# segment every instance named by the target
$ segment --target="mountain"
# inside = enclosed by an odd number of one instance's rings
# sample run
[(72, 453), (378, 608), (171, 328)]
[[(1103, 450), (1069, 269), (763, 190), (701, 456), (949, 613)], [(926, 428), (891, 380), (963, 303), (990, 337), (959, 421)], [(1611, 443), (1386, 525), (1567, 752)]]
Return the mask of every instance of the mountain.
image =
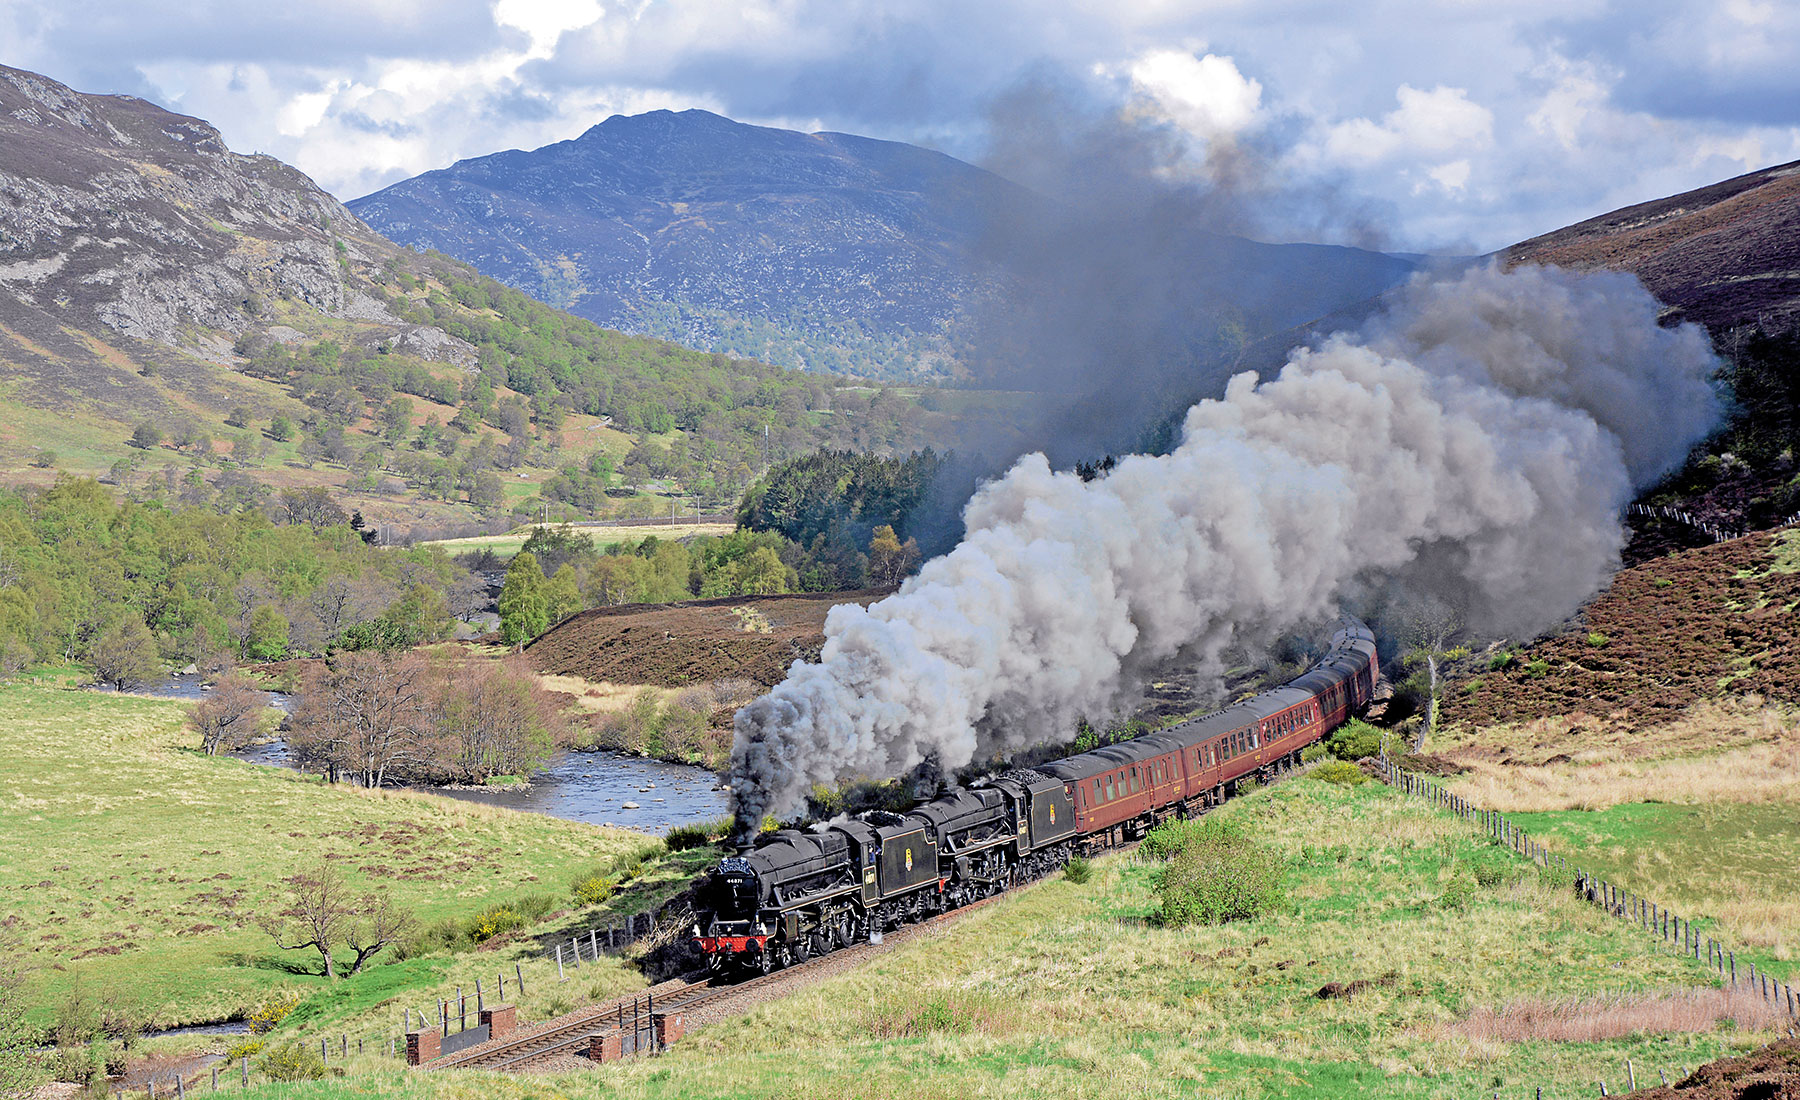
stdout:
[[(1580, 270), (1607, 268), (1634, 273), (1665, 307), (1665, 322), (1692, 321), (1707, 327), (1726, 362), (1721, 382), (1729, 386), (1734, 405), (1728, 426), (1646, 499), (1649, 504), (1670, 506), (1715, 528), (1742, 531), (1780, 525), (1800, 510), (1800, 304), (1800, 161), (1767, 168), (1680, 194), (1616, 210), (1511, 246), (1499, 253), (1500, 262), (1552, 264)], [(1637, 518), (1634, 561), (1673, 546), (1703, 544), (1710, 536), (1676, 520)]]
[(108, 477), (135, 492), (210, 501), (224, 487), (253, 504), (285, 489), (323, 488), (346, 497), (373, 518), (437, 525), (503, 512), (582, 515), (657, 502), (619, 487), (620, 479), (709, 507), (732, 502), (761, 465), (824, 446), (906, 450), (942, 438), (946, 418), (905, 397), (847, 390), (831, 380), (609, 331), (538, 302), (442, 254), (421, 254), (382, 237), (296, 169), (270, 157), (234, 154), (211, 125), (131, 97), (82, 94), (39, 74), (0, 66), (0, 473), (44, 484), (60, 470)]
[[(835, 133), (805, 133), (743, 124), (701, 110), (611, 117), (571, 141), (462, 161), (349, 202), (350, 209), (393, 240), (454, 255), (502, 282), (612, 328), (661, 336), (704, 350), (756, 357), (794, 367), (890, 379), (966, 379), (966, 350), (984, 316), (1008, 316), (1014, 294), (1037, 300), (1044, 254), (1086, 263), (1063, 243), (1009, 272), (992, 258), (1057, 242), (1034, 238), (1031, 223), (1054, 223), (1062, 214), (1055, 204), (1001, 177), (938, 153), (909, 145)], [(1270, 245), (1193, 233), (1195, 261), (1177, 273), (1205, 309), (1243, 307), (1254, 336), (1301, 323), (1390, 287), (1414, 269), (1413, 261), (1350, 248)], [(1005, 389), (1017, 381), (983, 377), (973, 381)], [(1087, 301), (1106, 304), (1105, 287)], [(1175, 252), (1165, 235), (1153, 245)]]
[(350, 209), (396, 241), (457, 256), (494, 278), (609, 327), (663, 336), (698, 348), (763, 357), (787, 365), (854, 374), (942, 375), (946, 332), (963, 307), (993, 291), (993, 274), (971, 269), (968, 258), (982, 208), (1020, 198), (1017, 186), (953, 158), (904, 144), (831, 133), (810, 134), (744, 125), (703, 110), (612, 117), (576, 138), (531, 151), (501, 152), (421, 175), (352, 202)]
[(1516, 244), (1501, 252), (1502, 262), (1551, 264), (1574, 269), (1612, 268), (1636, 273), (1652, 293), (1669, 307), (1669, 318), (1696, 321), (1716, 333), (1751, 325), (1770, 335), (1800, 333), (1800, 165), (1799, 161), (1772, 167), (1684, 193), (1620, 209)]

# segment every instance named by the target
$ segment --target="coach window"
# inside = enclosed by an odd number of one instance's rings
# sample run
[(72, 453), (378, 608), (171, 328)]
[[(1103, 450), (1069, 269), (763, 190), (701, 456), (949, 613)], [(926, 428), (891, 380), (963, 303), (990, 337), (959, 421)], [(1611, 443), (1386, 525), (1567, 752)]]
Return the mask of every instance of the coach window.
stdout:
[(1113, 778), (1109, 776), (1106, 781), (1106, 800), (1111, 802), (1116, 796), (1116, 790)]
[(1097, 804), (1101, 801), (1102, 795), (1102, 781), (1096, 778), (1093, 782), (1093, 792), (1091, 804)]

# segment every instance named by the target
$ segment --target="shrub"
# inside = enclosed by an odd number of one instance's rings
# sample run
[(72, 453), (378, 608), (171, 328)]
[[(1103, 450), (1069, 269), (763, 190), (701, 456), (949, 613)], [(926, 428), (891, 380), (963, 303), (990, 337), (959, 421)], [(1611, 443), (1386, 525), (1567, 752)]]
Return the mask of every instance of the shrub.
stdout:
[(1064, 867), (1064, 878), (1073, 884), (1080, 885), (1087, 883), (1091, 879), (1093, 867), (1090, 860), (1080, 856), (1073, 856)]
[(1461, 689), (1464, 694), (1473, 695), (1481, 689), (1483, 682), (1481, 678), (1474, 678), (1465, 683)]
[(1324, 743), (1331, 754), (1343, 760), (1352, 760), (1378, 755), (1381, 749), (1382, 731), (1360, 719), (1352, 719), (1332, 732)]
[(1503, 671), (1512, 667), (1517, 661), (1516, 655), (1510, 651), (1503, 650), (1489, 657), (1488, 667), (1492, 671)]
[(1314, 769), (1311, 774), (1314, 778), (1337, 785), (1355, 787), (1368, 781), (1367, 775), (1355, 763), (1339, 760), (1324, 764)]
[(1652, 581), (1653, 587), (1659, 589), (1670, 587), (1673, 585), (1673, 581), (1666, 578), (1658, 578)]
[(663, 841), (666, 848), (672, 852), (705, 846), (714, 843), (716, 838), (728, 832), (732, 823), (730, 819), (726, 818), (713, 821), (683, 825), (673, 828), (665, 836)]
[(1440, 908), (1458, 911), (1465, 911), (1474, 900), (1475, 883), (1468, 878), (1458, 874), (1448, 882), (1436, 901)]
[(1538, 679), (1546, 677), (1550, 671), (1550, 667), (1547, 661), (1540, 659), (1532, 661), (1525, 665), (1524, 670), (1525, 676), (1530, 679)]
[(1206, 821), (1198, 823), (1158, 877), (1156, 889), (1161, 901), (1156, 919), (1165, 926), (1176, 927), (1253, 918), (1280, 905), (1285, 895), (1286, 859), (1277, 852), (1259, 841), (1235, 821)]
[(1261, 785), (1260, 781), (1254, 776), (1245, 776), (1235, 783), (1234, 793), (1240, 795), (1248, 794), (1258, 789)]
[(1610, 637), (1602, 632), (1595, 631), (1588, 633), (1586, 639), (1587, 643), (1590, 647), (1599, 648), (1604, 648), (1610, 643)]
[(236, 1063), (242, 1059), (259, 1055), (266, 1047), (267, 1041), (261, 1037), (249, 1036), (234, 1041), (227, 1045), (223, 1053), (223, 1060), (228, 1063)]
[(1474, 871), (1475, 883), (1485, 889), (1492, 889), (1502, 884), (1506, 879), (1506, 872), (1498, 866), (1484, 864), (1476, 867)]
[(321, 1079), (326, 1075), (326, 1067), (320, 1055), (302, 1046), (297, 1042), (289, 1042), (266, 1051), (258, 1060), (257, 1065), (262, 1072), (273, 1080), (286, 1082)]
[(296, 992), (278, 993), (264, 1001), (249, 1015), (248, 1024), (252, 1035), (262, 1035), (274, 1030), (293, 1010), (303, 1000), (302, 995)]
[(1316, 742), (1303, 747), (1301, 754), (1301, 760), (1303, 764), (1310, 764), (1316, 762), (1328, 755), (1329, 751), (1322, 742)]
[(603, 875), (590, 875), (573, 884), (573, 895), (576, 902), (583, 906), (597, 905), (606, 901), (614, 891), (614, 884)]
[(526, 922), (517, 912), (505, 905), (499, 905), (490, 908), (476, 917), (471, 932), (471, 938), (477, 943), (486, 941), (494, 936), (517, 929)]
[(545, 893), (538, 893), (519, 896), (509, 906), (528, 922), (541, 920), (557, 908), (560, 900), (556, 895)]

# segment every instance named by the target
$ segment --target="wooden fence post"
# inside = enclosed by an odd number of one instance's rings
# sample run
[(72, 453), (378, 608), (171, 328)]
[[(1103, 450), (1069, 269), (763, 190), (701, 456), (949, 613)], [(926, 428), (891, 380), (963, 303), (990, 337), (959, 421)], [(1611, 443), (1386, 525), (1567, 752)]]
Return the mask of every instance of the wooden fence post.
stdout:
[(516, 986), (521, 997), (524, 993), (524, 984), (522, 976), (522, 965), (516, 961), (515, 966)]
[(241, 1066), (241, 1078), (242, 1086), (247, 1088), (249, 1083), (248, 1062), (247, 1054), (242, 1057)]

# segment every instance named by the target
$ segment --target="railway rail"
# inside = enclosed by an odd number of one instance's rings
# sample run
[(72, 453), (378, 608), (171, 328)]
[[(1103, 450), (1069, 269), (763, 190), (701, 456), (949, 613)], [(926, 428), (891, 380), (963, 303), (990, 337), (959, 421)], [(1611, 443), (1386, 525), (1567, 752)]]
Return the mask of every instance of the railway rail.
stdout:
[(553, 1022), (547, 1027), (438, 1058), (420, 1068), (431, 1070), (474, 1069), (502, 1072), (523, 1072), (560, 1057), (589, 1055), (597, 1039), (617, 1033), (621, 1056), (657, 1050), (656, 1018), (687, 1015), (702, 1006), (754, 994), (766, 987), (795, 980), (820, 966), (843, 964), (879, 950), (890, 940), (904, 941), (919, 931), (964, 916), (1016, 892), (1007, 891), (888, 934), (882, 944), (866, 943), (744, 981), (729, 982), (714, 978), (669, 987), (659, 986), (645, 993), (596, 1006), (576, 1017)]

